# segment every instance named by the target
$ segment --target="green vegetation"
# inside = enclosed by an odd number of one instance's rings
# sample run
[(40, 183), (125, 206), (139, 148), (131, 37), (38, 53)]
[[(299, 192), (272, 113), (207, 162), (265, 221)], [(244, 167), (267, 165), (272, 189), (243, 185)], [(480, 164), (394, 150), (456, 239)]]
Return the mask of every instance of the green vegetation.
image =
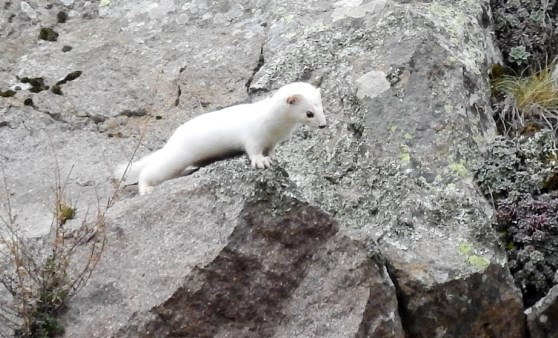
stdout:
[(518, 65), (526, 64), (529, 56), (532, 54), (528, 52), (527, 52), (525, 47), (523, 46), (519, 46), (517, 47), (512, 47), (510, 50), (508, 58), (509, 61)]
[(498, 137), (487, 152), (483, 163), (476, 168), (476, 180), (481, 190), (496, 208), (494, 226), (500, 235), (502, 246), (507, 250), (510, 269), (518, 287), (522, 290), (525, 305), (530, 306), (544, 296), (554, 283), (554, 275), (558, 267), (558, 191), (553, 183), (558, 177), (558, 162), (554, 160), (557, 152), (557, 140), (555, 131), (546, 129), (530, 134), (521, 135), (511, 138), (504, 136)]
[(554, 129), (558, 126), (558, 87), (555, 85), (558, 79), (554, 79), (552, 73), (555, 65), (552, 63), (543, 69), (528, 76), (520, 76), (504, 75), (496, 77), (492, 80), (492, 86), (495, 96), (502, 100), (495, 106), (498, 116), (498, 121), (503, 129), (503, 133), (513, 135), (527, 133), (545, 128)]
[(529, 307), (543, 297), (556, 282), (555, 273), (558, 268), (558, 107), (558, 80), (555, 60), (558, 56), (558, 15), (555, 2), (524, 0), (491, 0), (491, 4), (497, 40), (504, 57), (504, 64), (492, 66), (491, 79), (494, 115), (500, 134), (486, 152), (484, 161), (475, 167), (475, 178), (481, 190), (495, 208), (494, 226), (500, 235), (502, 247), (507, 251), (510, 270), (516, 283), (522, 292), (525, 307)]
[(0, 298), (0, 336), (31, 337), (53, 337), (64, 332), (64, 329), (59, 319), (69, 302), (85, 285), (100, 259), (106, 242), (106, 229), (105, 214), (114, 203), (115, 195), (110, 198), (105, 206), (98, 205), (96, 214), (89, 220), (87, 214), (83, 215), (80, 223), (67, 227), (67, 222), (77, 217), (77, 210), (67, 202), (65, 187), (70, 175), (62, 182), (58, 168), (55, 177), (53, 219), (50, 233), (39, 245), (23, 236), (9, 198), (10, 193), (4, 171), (4, 196), (1, 201), (5, 211), (0, 216), (0, 264), (3, 268), (0, 272), (0, 293), (9, 294), (10, 299)]
[(509, 67), (513, 68), (516, 72), (520, 72), (526, 67), (533, 69), (540, 69), (558, 54), (558, 12), (554, 1), (524, 0), (490, 0), (492, 10), (496, 35), (499, 47)]

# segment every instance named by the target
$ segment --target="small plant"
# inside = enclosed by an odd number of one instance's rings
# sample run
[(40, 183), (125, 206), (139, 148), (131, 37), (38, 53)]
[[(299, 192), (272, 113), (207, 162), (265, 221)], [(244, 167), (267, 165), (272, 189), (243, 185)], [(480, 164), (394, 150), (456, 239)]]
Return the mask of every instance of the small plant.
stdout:
[(58, 206), (57, 213), (57, 219), (60, 224), (65, 224), (66, 221), (74, 218), (76, 213), (76, 209), (73, 207), (64, 203), (60, 203)]
[(498, 121), (504, 130), (504, 134), (514, 134), (521, 133), (527, 127), (539, 126), (538, 129), (543, 126), (556, 130), (558, 127), (558, 89), (552, 74), (554, 63), (551, 63), (549, 66), (529, 76), (520, 76), (502, 75), (492, 80), (492, 87), (495, 95), (502, 99), (495, 107), (498, 114)]
[(520, 46), (516, 47), (512, 47), (510, 50), (508, 60), (513, 63), (515, 63), (518, 65), (526, 64), (528, 57), (532, 54), (528, 52), (527, 52), (525, 47), (523, 46)]
[(557, 151), (557, 140), (554, 131), (547, 130), (537, 132), (532, 135), (522, 135), (514, 138), (498, 137), (487, 152), (485, 159), (476, 169), (475, 179), (481, 190), (493, 204), (495, 208), (494, 228), (498, 231), (508, 255), (510, 269), (516, 283), (522, 291), (525, 305), (530, 306), (543, 297), (556, 282), (552, 280), (558, 265), (558, 221), (558, 186), (554, 183), (558, 174)]
[(551, 74), (557, 63), (548, 60), (558, 60), (558, 16), (556, 0), (491, 0), (490, 3), (497, 42), (506, 63), (491, 68), (491, 78), (495, 117), (499, 131), (504, 136), (497, 138), (488, 151), (484, 162), (477, 168), (476, 175), (477, 182), (485, 196), (491, 201), (495, 209), (495, 219), (494, 226), (501, 235), (503, 245), (507, 251), (510, 269), (517, 286), (521, 289), (525, 306), (529, 307), (544, 296), (555, 283), (555, 272), (558, 266), (558, 169), (556, 138), (558, 127), (558, 95), (556, 75)]
[[(4, 217), (0, 211), (0, 337), (14, 336), (24, 338), (50, 338), (62, 333), (64, 329), (58, 317), (64, 311), (68, 303), (86, 284), (100, 259), (106, 242), (107, 230), (105, 215), (115, 202), (122, 183), (122, 178), (114, 181), (114, 192), (103, 206), (97, 198), (97, 210), (93, 217), (89, 217), (89, 210), (84, 214), (80, 226), (70, 228), (66, 228), (67, 221), (75, 218), (77, 210), (67, 202), (66, 186), (71, 174), (71, 169), (63, 183), (57, 158), (54, 153), (55, 165), (54, 208), (50, 234), (38, 248), (20, 234), (16, 216), (12, 209), (6, 176), (2, 167), (1, 173), (3, 178), (5, 198), (0, 194), (0, 206), (4, 206)], [(143, 139), (143, 133), (128, 162), (129, 167)], [(6, 299), (2, 287), (12, 299)]]
[(548, 61), (558, 56), (558, 13), (556, 9), (556, 1), (542, 0), (543, 1), (523, 0), (490, 0), (495, 33), (499, 48), (508, 64), (517, 71), (521, 71), (527, 68), (539, 67)]
[[(12, 209), (9, 198), (10, 194), (3, 170), (5, 199), (2, 201), (5, 207), (5, 216), (0, 216), (0, 256), (0, 284), (11, 297), (11, 300), (0, 299), (0, 336), (31, 337), (52, 337), (63, 332), (59, 317), (72, 297), (85, 285), (100, 259), (106, 240), (106, 230), (105, 213), (114, 204), (115, 194), (110, 198), (104, 207), (98, 204), (97, 211), (91, 222), (85, 214), (80, 225), (69, 230), (65, 226), (66, 222), (76, 216), (76, 209), (66, 203), (65, 187), (60, 178), (60, 173), (58, 168), (55, 175), (54, 204), (54, 213), (50, 234), (43, 245), (35, 245), (20, 234), (16, 215)], [(83, 260), (77, 259), (78, 255), (82, 257), (84, 252), (87, 258)]]

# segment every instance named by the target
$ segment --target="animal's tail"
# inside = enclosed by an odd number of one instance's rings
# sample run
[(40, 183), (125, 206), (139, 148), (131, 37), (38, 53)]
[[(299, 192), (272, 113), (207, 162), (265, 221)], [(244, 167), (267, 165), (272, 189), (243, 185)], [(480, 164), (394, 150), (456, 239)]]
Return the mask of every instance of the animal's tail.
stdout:
[(114, 178), (118, 180), (122, 179), (122, 183), (126, 185), (134, 184), (138, 182), (140, 173), (143, 168), (147, 166), (150, 161), (152, 161), (159, 151), (150, 154), (143, 157), (139, 160), (131, 163), (126, 163), (119, 165), (116, 169), (113, 174)]

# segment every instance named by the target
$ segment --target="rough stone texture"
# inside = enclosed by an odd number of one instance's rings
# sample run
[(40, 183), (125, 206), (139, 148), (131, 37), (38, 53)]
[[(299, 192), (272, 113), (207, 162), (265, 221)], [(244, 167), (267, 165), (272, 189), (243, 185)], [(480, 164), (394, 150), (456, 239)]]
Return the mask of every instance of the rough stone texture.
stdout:
[[(65, 1), (46, 7), (47, 1), (26, 1), (22, 12), (13, 1), (2, 13), (0, 48), (0, 90), (20, 88), (12, 98), (0, 98), (0, 150), (15, 204), (21, 206), (20, 222), (30, 235), (39, 236), (48, 230), (54, 149), (63, 174), (73, 169), (67, 188), (76, 198), (79, 218), (96, 199), (111, 193), (108, 178), (113, 166), (128, 159), (141, 137), (140, 155), (160, 146), (181, 122), (203, 112), (256, 99), (295, 79), (308, 81), (321, 86), (330, 129), (322, 133), (301, 127), (290, 142), (278, 148), (279, 162), (274, 170), (252, 171), (243, 157), (215, 163), (187, 177), (163, 183), (151, 196), (135, 196), (135, 187), (127, 188), (109, 214), (109, 244), (96, 273), (71, 305), (65, 317), (67, 337), (147, 336), (286, 337), (525, 337), (522, 299), (512, 281), (505, 256), (490, 226), (491, 209), (472, 182), (468, 168), (494, 133), (486, 71), (496, 56), (490, 35), (488, 1), (282, 1), (101, 1)], [(82, 75), (61, 85), (59, 93), (48, 89), (33, 94), (21, 78), (42, 78), (49, 87), (78, 70)], [(57, 41), (38, 40), (39, 28), (47, 26), (59, 33)], [(57, 12), (67, 11), (67, 22), (57, 23)]]
[(529, 335), (530, 338), (553, 338), (558, 337), (558, 284), (550, 290), (546, 297), (542, 299), (533, 306), (526, 310)]
[[(259, 200), (245, 204), (238, 214), (227, 215), (226, 220), (238, 220), (237, 224), (226, 222), (223, 226), (234, 229), (227, 239), (228, 243), (211, 262), (197, 265), (165, 302), (151, 309), (147, 320), (139, 314), (132, 318), (132, 323), (120, 330), (117, 335), (122, 337), (139, 336), (252, 337), (276, 336), (281, 337), (308, 336), (337, 337), (347, 334), (353, 336), (362, 331), (365, 337), (378, 331), (393, 336), (403, 336), (395, 299), (395, 289), (380, 267), (369, 260), (365, 248), (343, 236), (335, 235), (338, 229), (332, 218), (319, 210), (295, 199), (279, 196), (271, 188), (266, 191), (256, 191)], [(326, 326), (313, 324), (317, 315)], [(281, 176), (269, 175), (273, 179), (280, 182)], [(208, 182), (206, 188), (218, 183)]]
[[(345, 335), (366, 337), (377, 334), (388, 337), (403, 337), (394, 286), (383, 265), (376, 262), (364, 246), (339, 233), (335, 220), (317, 208), (284, 193), (294, 188), (283, 170), (271, 170), (265, 173), (238, 174), (246, 164), (243, 160), (234, 160), (230, 163), (218, 163), (212, 168), (206, 168), (183, 180), (164, 183), (168, 190), (159, 190), (147, 197), (158, 203), (147, 208), (145, 198), (136, 198), (134, 203), (116, 205), (111, 212), (111, 243), (104, 256), (110, 258), (110, 264), (101, 264), (86, 290), (76, 298), (66, 318), (66, 337), (80, 336), (86, 332), (93, 337), (126, 337), (181, 336), (204, 337), (275, 336), (279, 337), (310, 336), (337, 337)], [(225, 187), (212, 176), (211, 171), (218, 171), (237, 184)], [(212, 227), (198, 226), (200, 220)]]

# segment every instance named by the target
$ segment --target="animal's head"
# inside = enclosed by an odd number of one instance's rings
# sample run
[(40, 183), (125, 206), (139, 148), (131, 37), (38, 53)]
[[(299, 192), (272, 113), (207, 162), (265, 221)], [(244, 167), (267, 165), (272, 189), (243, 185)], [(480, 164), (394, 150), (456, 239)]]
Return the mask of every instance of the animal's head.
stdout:
[(290, 120), (316, 128), (325, 128), (327, 124), (323, 109), (320, 89), (317, 88), (307, 83), (297, 82), (282, 86), (274, 96), (284, 101), (287, 106), (286, 114)]

